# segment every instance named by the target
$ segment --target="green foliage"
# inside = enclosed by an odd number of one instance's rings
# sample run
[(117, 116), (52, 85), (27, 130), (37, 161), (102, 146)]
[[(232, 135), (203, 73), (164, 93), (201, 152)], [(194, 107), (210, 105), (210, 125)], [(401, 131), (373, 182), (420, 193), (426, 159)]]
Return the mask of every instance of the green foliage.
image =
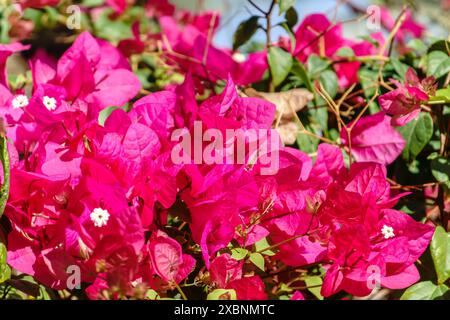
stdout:
[(428, 54), (427, 65), (427, 75), (430, 76), (434, 76), (435, 78), (439, 78), (443, 76), (448, 74), (450, 71), (450, 57), (445, 53), (441, 51), (433, 51)]
[(261, 253), (253, 252), (255, 253), (251, 253), (249, 259), (252, 263), (262, 271), (264, 272), (265, 270), (265, 264), (263, 255)]
[(436, 285), (429, 281), (423, 281), (425, 282), (420, 282), (410, 287), (405, 291), (401, 297), (401, 300), (431, 300), (438, 299), (448, 292), (449, 288), (445, 285)]
[(280, 15), (285, 12), (289, 10), (295, 4), (296, 0), (280, 0), (278, 1), (279, 3)]
[(9, 279), (11, 275), (11, 270), (7, 264), (6, 261), (7, 261), (6, 257), (7, 253), (7, 250), (4, 244), (2, 243), (0, 243), (0, 283), (2, 283)]
[(259, 21), (259, 17), (257, 16), (253, 16), (248, 19), (242, 22), (241, 22), (236, 31), (234, 34), (233, 43), (233, 50), (237, 49), (251, 39), (251, 37), (255, 34), (259, 27), (260, 26), (258, 22)]
[(398, 130), (404, 138), (406, 143), (405, 147), (402, 153), (402, 156), (405, 161), (410, 162), (416, 158), (417, 156), (427, 144), (431, 138), (433, 134), (433, 121), (431, 116), (427, 113), (421, 112), (417, 118), (411, 121), (405, 125), (398, 128)]
[(207, 295), (207, 300), (235, 300), (238, 298), (234, 289), (216, 289)]
[(3, 213), (9, 196), (10, 180), (10, 164), (6, 137), (0, 135), (0, 161), (2, 165), (3, 173), (3, 177), (2, 185), (0, 191), (0, 218)]
[(438, 284), (444, 284), (450, 277), (450, 233), (448, 233), (440, 226), (438, 226), (433, 237), (430, 247), (431, 253), (435, 267), (436, 272), (438, 279)]
[(275, 86), (277, 86), (285, 80), (291, 69), (293, 64), (293, 59), (290, 53), (278, 47), (269, 47), (268, 61), (269, 65), (272, 76), (272, 81)]
[(438, 156), (435, 152), (428, 157), (432, 160), (431, 163), (431, 171), (433, 175), (438, 182), (443, 183), (450, 187), (450, 160), (447, 158), (442, 156)]

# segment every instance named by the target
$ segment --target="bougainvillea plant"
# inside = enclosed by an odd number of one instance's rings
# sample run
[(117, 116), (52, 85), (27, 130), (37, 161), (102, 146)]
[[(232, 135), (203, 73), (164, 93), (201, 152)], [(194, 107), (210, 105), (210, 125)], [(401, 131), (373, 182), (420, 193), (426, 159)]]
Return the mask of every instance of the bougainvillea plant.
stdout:
[[(23, 0), (0, 2), (0, 168), (0, 297), (4, 299), (294, 299), (446, 299), (450, 293), (450, 40), (426, 38), (426, 28), (414, 19), (414, 8), (407, 4), (394, 12), (380, 5), (368, 9), (346, 2), (357, 18), (340, 22), (323, 13), (308, 14), (299, 22), (295, 1), (272, 0), (267, 7), (257, 1), (246, 1), (250, 14), (237, 28), (230, 49), (217, 46), (212, 42), (221, 24), (219, 11), (192, 12), (178, 8), (169, 1), (94, 1)], [(344, 26), (358, 23), (368, 24), (370, 33), (349, 37), (344, 35)], [(273, 29), (284, 29), (285, 35), (274, 39)], [(254, 40), (257, 33), (265, 34), (265, 41)]]

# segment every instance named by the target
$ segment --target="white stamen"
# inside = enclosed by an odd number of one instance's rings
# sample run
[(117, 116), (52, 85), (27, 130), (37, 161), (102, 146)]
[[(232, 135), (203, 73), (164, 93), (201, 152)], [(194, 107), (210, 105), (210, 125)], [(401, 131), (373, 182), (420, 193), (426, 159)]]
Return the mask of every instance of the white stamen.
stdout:
[(95, 226), (98, 227), (106, 226), (110, 215), (108, 211), (101, 208), (96, 208), (91, 212), (90, 217), (92, 221), (93, 221)]
[(27, 106), (29, 102), (27, 96), (26, 96), (22, 94), (15, 96), (13, 100), (12, 101), (12, 105), (14, 109), (21, 108)]
[(55, 98), (51, 97), (45, 96), (43, 98), (43, 103), (48, 110), (51, 111), (55, 110), (57, 106), (57, 102)]
[(381, 230), (381, 234), (382, 233), (385, 239), (387, 239), (391, 238), (395, 236), (394, 231), (394, 229), (392, 227), (385, 225), (384, 224)]

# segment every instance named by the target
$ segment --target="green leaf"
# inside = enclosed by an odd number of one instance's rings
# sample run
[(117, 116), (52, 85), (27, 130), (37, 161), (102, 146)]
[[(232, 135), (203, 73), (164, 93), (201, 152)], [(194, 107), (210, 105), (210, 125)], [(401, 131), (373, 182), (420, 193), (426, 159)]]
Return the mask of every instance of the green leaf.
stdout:
[(428, 113), (422, 112), (417, 118), (411, 121), (405, 125), (397, 129), (402, 135), (406, 142), (406, 144), (402, 154), (403, 159), (408, 162), (411, 162), (422, 150), (426, 145), (431, 138), (433, 134), (433, 122), (432, 118)]
[(430, 249), (438, 279), (438, 283), (442, 284), (450, 278), (450, 233), (447, 233), (443, 227), (438, 226), (434, 234), (433, 238), (431, 242)]
[(323, 300), (323, 297), (320, 292), (321, 292), (321, 286), (323, 282), (322, 277), (318, 276), (309, 276), (305, 278), (304, 279), (305, 283), (311, 293), (320, 300)]
[(265, 270), (265, 263), (263, 255), (259, 253), (255, 252), (256, 253), (251, 253), (249, 259), (252, 263), (262, 271), (264, 272)]
[(430, 53), (434, 51), (441, 51), (445, 53), (449, 52), (450, 50), (450, 41), (443, 40), (439, 40), (435, 42), (428, 48), (428, 53)]
[(0, 190), (0, 218), (3, 213), (9, 196), (10, 180), (10, 164), (6, 137), (2, 136), (0, 132), (0, 160), (2, 165), (3, 171), (3, 177), (2, 186)]
[(0, 43), (8, 43), (10, 40), (9, 34), (10, 26), (9, 22), (7, 18), (8, 17), (1, 17), (0, 20)]
[(450, 289), (445, 285), (441, 285), (437, 286), (430, 281), (423, 281), (425, 282), (420, 282), (408, 288), (403, 294), (400, 299), (403, 300), (433, 300), (437, 298), (441, 297)]
[(268, 61), (270, 68), (272, 76), (273, 85), (277, 86), (282, 83), (289, 73), (293, 64), (293, 60), (291, 54), (278, 47), (270, 47), (269, 50)]
[[(306, 153), (313, 153), (317, 151), (317, 147), (319, 143), (320, 142), (318, 138), (305, 134), (306, 133), (299, 132), (299, 133), (296, 140), (298, 146), (300, 150)], [(315, 129), (314, 131), (311, 126), (307, 125), (305, 125), (305, 129), (309, 131), (315, 133)], [(326, 108), (322, 108), (320, 109), (325, 109)]]
[(234, 289), (216, 289), (207, 295), (207, 300), (235, 300), (238, 298)]
[(289, 293), (293, 291), (294, 290), (290, 288), (287, 284), (283, 283), (281, 283), (279, 288), (278, 291), (281, 292), (285, 292)]
[(407, 43), (407, 47), (412, 49), (420, 54), (425, 54), (427, 51), (427, 47), (423, 41), (417, 38), (413, 39), (412, 39)]
[(11, 270), (8, 265), (7, 266), (6, 259), (7, 251), (5, 245), (2, 243), (0, 243), (0, 283), (2, 283), (10, 278), (11, 274)]
[(435, 177), (438, 182), (448, 184), (446, 185), (450, 187), (450, 163), (449, 159), (447, 159), (441, 156), (438, 156), (431, 161), (431, 168), (433, 176)]
[(300, 62), (297, 60), (295, 60), (292, 67), (291, 72), (296, 76), (302, 80), (306, 87), (310, 92), (314, 92), (314, 89), (312, 83), (306, 70), (304, 65)]
[(322, 85), (331, 98), (333, 98), (336, 96), (338, 89), (338, 80), (337, 76), (335, 72), (331, 70), (326, 70), (320, 73), (319, 80)]
[[(294, 50), (296, 45), (296, 39), (295, 35), (292, 30), (290, 26), (289, 27), (287, 23), (283, 23), (280, 25), (284, 28), (288, 35), (291, 43), (291, 50)], [(299, 60), (296, 60), (293, 62), (297, 61)]]
[(108, 107), (107, 107), (100, 111), (98, 118), (98, 123), (102, 126), (104, 126), (106, 120), (111, 114), (114, 110), (118, 109), (118, 107), (112, 106)]
[(280, 15), (285, 12), (295, 4), (296, 0), (279, 0), (279, 10)]
[(318, 55), (313, 54), (308, 57), (307, 64), (307, 70), (308, 70), (311, 77), (311, 78), (315, 78), (319, 76), (321, 72), (327, 69), (330, 64), (330, 62), (317, 56)]
[(241, 22), (236, 31), (234, 34), (233, 41), (233, 51), (237, 49), (248, 41), (254, 35), (257, 30), (259, 26), (258, 22), (259, 18), (258, 16), (253, 16), (248, 19), (242, 22)]
[(294, 7), (290, 7), (286, 12), (285, 16), (287, 23), (287, 25), (291, 28), (293, 28), (298, 21), (298, 16), (296, 11)]
[(102, 0), (83, 0), (82, 3), (83, 6), (86, 7), (94, 7), (102, 5), (104, 1)]
[(450, 71), (450, 57), (445, 53), (441, 51), (433, 51), (428, 54), (427, 63), (427, 75), (430, 76), (434, 76), (435, 78), (439, 78), (442, 76), (447, 75)]
[(97, 18), (93, 22), (94, 26), (97, 36), (106, 39), (110, 41), (115, 42), (126, 39), (132, 38), (133, 36), (131, 29), (131, 25), (125, 22), (118, 19), (116, 20), (112, 20), (109, 18), (113, 10), (108, 8), (101, 12)]
[(375, 94), (376, 88), (378, 85), (378, 73), (379, 72), (368, 69), (360, 69), (358, 72), (358, 79), (362, 86), (364, 93), (365, 97), (369, 99)]
[(146, 293), (145, 298), (151, 300), (155, 300), (159, 299), (159, 295), (155, 290), (151, 289), (149, 289)]
[(341, 47), (336, 53), (337, 56), (342, 57), (351, 57), (355, 56), (355, 54), (352, 48), (345, 46), (343, 47)]
[(391, 63), (394, 69), (399, 76), (403, 79), (406, 73), (409, 68), (409, 66), (399, 61), (399, 60), (395, 58), (391, 58)]
[(231, 250), (231, 255), (233, 259), (240, 261), (238, 260), (242, 260), (247, 257), (248, 251), (249, 250), (242, 248), (234, 248), (232, 249)]
[(435, 92), (435, 95), (429, 98), (430, 101), (443, 101), (449, 103), (450, 103), (450, 87), (445, 88), (441, 89), (440, 89)]
[(274, 256), (275, 254), (275, 252), (269, 249), (265, 250), (265, 249), (269, 247), (270, 245), (267, 240), (267, 238), (264, 238), (255, 243), (255, 250), (262, 253), (264, 255), (270, 256)]

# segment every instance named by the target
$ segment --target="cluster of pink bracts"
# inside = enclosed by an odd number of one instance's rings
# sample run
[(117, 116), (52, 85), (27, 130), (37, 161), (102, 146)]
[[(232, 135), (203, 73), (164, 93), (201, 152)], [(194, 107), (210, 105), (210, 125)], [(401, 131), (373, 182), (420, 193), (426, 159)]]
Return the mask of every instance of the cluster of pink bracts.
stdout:
[[(351, 145), (356, 162), (348, 168), (344, 164), (343, 153), (337, 146), (321, 143), (314, 161), (298, 149), (279, 146), (279, 170), (273, 175), (261, 175), (263, 165), (256, 160), (250, 165), (228, 164), (174, 164), (170, 156), (175, 143), (170, 139), (174, 130), (183, 128), (192, 133), (194, 121), (201, 121), (205, 129), (270, 129), (275, 118), (275, 106), (263, 99), (240, 97), (233, 82), (244, 84), (258, 81), (267, 67), (265, 52), (257, 53), (247, 59), (253, 64), (241, 71), (229, 52), (211, 49), (210, 75), (195, 65), (186, 67), (193, 74), (203, 77), (229, 78), (223, 93), (198, 104), (195, 97), (197, 86), (188, 72), (183, 84), (148, 95), (134, 102), (130, 111), (114, 110), (102, 126), (98, 121), (99, 112), (107, 106), (123, 106), (139, 93), (140, 84), (124, 55), (107, 42), (83, 32), (57, 62), (41, 50), (30, 61), (33, 83), (32, 96), (9, 90), (5, 70), (0, 70), (0, 116), (5, 119), (11, 165), (11, 189), (5, 212), (13, 230), (8, 234), (8, 264), (18, 271), (32, 276), (41, 283), (55, 289), (66, 289), (70, 265), (79, 267), (86, 294), (92, 299), (132, 296), (151, 288), (162, 296), (187, 279), (209, 271), (209, 278), (202, 283), (210, 288), (234, 289), (238, 299), (270, 299), (270, 266), (279, 263), (295, 267), (321, 264), (326, 271), (321, 294), (327, 297), (343, 290), (355, 296), (366, 296), (374, 289), (367, 284), (373, 269), (379, 270), (381, 286), (393, 289), (406, 288), (420, 279), (414, 264), (427, 247), (433, 235), (434, 227), (417, 222), (406, 214), (392, 208), (403, 194), (392, 194), (385, 167), (400, 154), (405, 143), (392, 126), (397, 113), (405, 115), (404, 107), (418, 115), (417, 103), (427, 95), (416, 76), (409, 72), (407, 82), (379, 99), (384, 112), (361, 118), (352, 130)], [(253, 245), (266, 237), (269, 244), (278, 244), (275, 255), (266, 255), (266, 272), (231, 256), (231, 248), (246, 248), (252, 252)], [(191, 26), (192, 32), (171, 32), (172, 49), (195, 54), (180, 36), (194, 43), (193, 34), (204, 41), (206, 36)], [(357, 80), (348, 71), (359, 67), (349, 63), (340, 67), (340, 85), (347, 86)], [(18, 44), (0, 46), (0, 65), (3, 69), (8, 55), (27, 48)], [(184, 229), (174, 231), (167, 221), (181, 215), (186, 212)], [(174, 23), (172, 17), (161, 18), (163, 29)], [(345, 145), (350, 143), (344, 127), (340, 137)], [(205, 43), (197, 39), (195, 46), (200, 54)], [(298, 33), (299, 37), (308, 33), (302, 23)], [(331, 57), (337, 49), (331, 46), (326, 52)], [(302, 293), (296, 292), (293, 298), (302, 299)], [(316, 17), (303, 23), (322, 21)], [(225, 57), (214, 61), (217, 54)], [(303, 49), (299, 54), (311, 54)]]

